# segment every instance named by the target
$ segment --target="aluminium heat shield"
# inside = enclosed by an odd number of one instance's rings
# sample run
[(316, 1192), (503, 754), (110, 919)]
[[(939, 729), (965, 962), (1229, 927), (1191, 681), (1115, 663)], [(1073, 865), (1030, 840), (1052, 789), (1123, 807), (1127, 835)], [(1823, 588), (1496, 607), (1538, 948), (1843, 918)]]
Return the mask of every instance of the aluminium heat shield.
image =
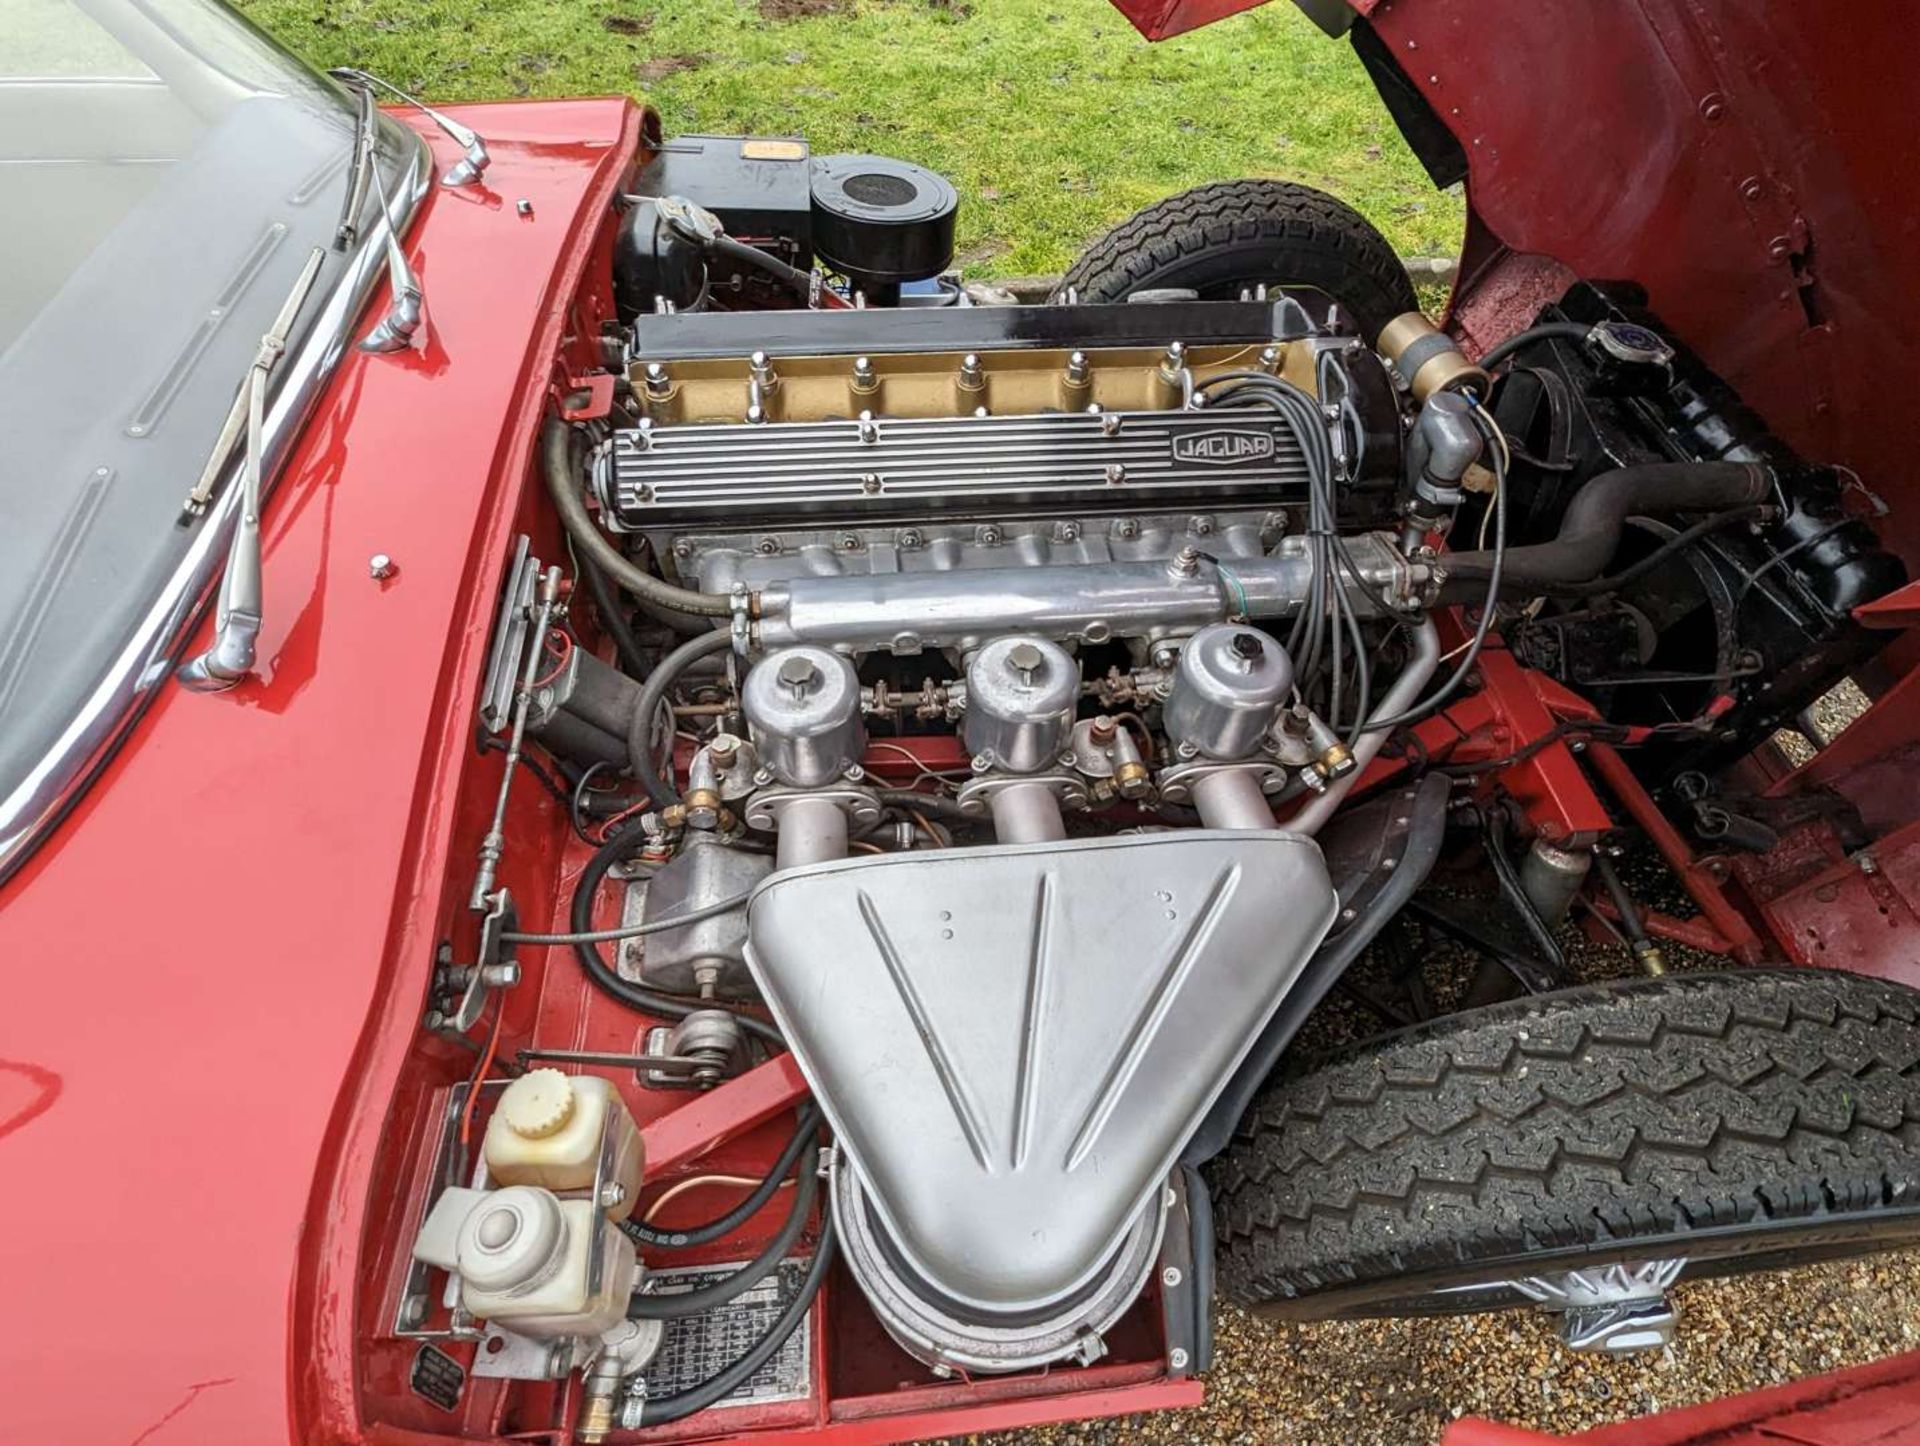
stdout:
[(1337, 905), (1318, 846), (1297, 835), (1188, 831), (835, 861), (776, 874), (750, 900), (748, 963), (904, 1266), (950, 1309), (994, 1319), (1053, 1307), (1096, 1285), (1186, 1140), (1332, 924)]

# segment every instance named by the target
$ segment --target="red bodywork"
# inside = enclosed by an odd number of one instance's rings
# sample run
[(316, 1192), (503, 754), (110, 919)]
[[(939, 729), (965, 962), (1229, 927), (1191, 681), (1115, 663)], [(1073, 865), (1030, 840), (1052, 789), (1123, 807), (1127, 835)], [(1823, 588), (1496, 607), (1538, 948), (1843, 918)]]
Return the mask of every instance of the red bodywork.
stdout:
[[(475, 748), (471, 722), (510, 539), (524, 530), (547, 558), (561, 547), (530, 470), (538, 421), (559, 384), (591, 367), (608, 297), (609, 202), (644, 144), (641, 112), (622, 100), (464, 108), (494, 151), (484, 191), (435, 190), (407, 246), (430, 297), (426, 349), (344, 362), (268, 509), (265, 676), (220, 699), (167, 690), (75, 813), (1, 893), (0, 940), (11, 962), (0, 1032), (0, 1163), (10, 1190), (0, 1242), (8, 1432), (21, 1439), (165, 1442), (566, 1440), (580, 1388), (471, 1381), (453, 1414), (408, 1391), (415, 1344), (391, 1337), (399, 1266), (425, 1198), (424, 1140), (472, 1055), (421, 1035), (419, 1018), (438, 941), (474, 946), (464, 891), (501, 765)], [(1636, 278), (1684, 337), (1808, 454), (1851, 464), (1897, 506), (1886, 537), (1914, 563), (1920, 539), (1897, 505), (1911, 488), (1886, 400), (1911, 377), (1920, 295), (1900, 277), (1920, 206), (1900, 185), (1904, 48), (1894, 20), (1781, 5), (1542, 5), (1528, 0), (1359, 2), (1470, 156), (1473, 216), (1455, 322), (1475, 342), (1524, 326), (1572, 273)], [(1582, 839), (1631, 819), (1655, 837), (1700, 904), (1696, 918), (1649, 918), (1654, 930), (1743, 960), (1774, 956), (1920, 978), (1920, 806), (1909, 761), (1920, 749), (1908, 637), (1889, 651), (1876, 708), (1805, 770), (1759, 756), (1748, 768), (1754, 790), (1831, 789), (1873, 811), (1883, 834), (1864, 865), (1815, 821), (1754, 863), (1698, 858), (1610, 751), (1553, 741), (1500, 774), (1545, 833)], [(888, 1342), (851, 1286), (832, 1277), (817, 1309), (812, 1398), (692, 1418), (660, 1440), (760, 1431), (770, 1439), (878, 1442), (1197, 1403), (1199, 1383), (1166, 1378), (1155, 1301), (1140, 1304), (1097, 1367), (975, 1382), (936, 1383)], [(647, 1130), (653, 1184), (688, 1172), (765, 1169), (802, 1081), (779, 1060), (702, 1098), (621, 1086)], [(1482, 691), (1424, 727), (1429, 752), (1492, 761), (1589, 712), (1584, 702), (1495, 649), (1482, 664)], [(641, 1030), (559, 954), (508, 996), (502, 1052), (537, 1036), (545, 1047), (634, 1050)], [(524, 782), (514, 793), (504, 874), (531, 928), (555, 923), (585, 855), (550, 799)], [(1122, 0), (1147, 33), (1168, 34), (1243, 7), (1237, 0)], [(1920, 623), (1920, 591), (1869, 610), (1890, 629)], [(712, 1259), (750, 1254), (775, 1226), (761, 1218)], [(397, 560), (391, 579), (368, 577), (374, 552)], [(876, 754), (874, 772), (899, 775), (905, 761)]]

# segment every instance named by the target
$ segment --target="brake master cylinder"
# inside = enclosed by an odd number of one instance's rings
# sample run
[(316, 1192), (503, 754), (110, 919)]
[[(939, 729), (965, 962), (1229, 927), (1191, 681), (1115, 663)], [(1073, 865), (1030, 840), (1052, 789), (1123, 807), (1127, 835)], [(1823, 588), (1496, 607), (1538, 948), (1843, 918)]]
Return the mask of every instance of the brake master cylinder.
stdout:
[(600, 1208), (591, 1198), (561, 1199), (546, 1189), (521, 1185), (495, 1190), (445, 1189), (431, 1210), (414, 1247), (415, 1258), (459, 1276), (462, 1307), (471, 1315), (532, 1337), (595, 1336), (622, 1321), (639, 1274), (634, 1243), (602, 1219)]

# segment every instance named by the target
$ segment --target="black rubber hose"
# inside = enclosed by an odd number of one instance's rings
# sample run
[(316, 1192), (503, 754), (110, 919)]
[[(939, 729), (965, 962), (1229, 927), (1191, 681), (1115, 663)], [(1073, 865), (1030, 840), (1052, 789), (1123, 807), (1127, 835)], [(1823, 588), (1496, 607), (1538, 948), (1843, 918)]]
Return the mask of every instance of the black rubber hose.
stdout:
[(641, 677), (647, 672), (646, 657), (605, 575), (591, 559), (583, 555), (577, 558), (578, 570), (591, 598), (604, 630), (612, 641), (619, 660), (634, 677)]
[[(1574, 495), (1553, 541), (1505, 549), (1504, 572), (1508, 592), (1551, 592), (1598, 577), (1617, 550), (1627, 516), (1640, 513), (1703, 512), (1743, 507), (1765, 501), (1772, 492), (1772, 480), (1766, 469), (1742, 463), (1696, 462), (1646, 464), (1618, 469), (1594, 477)], [(1440, 595), (1444, 602), (1464, 601), (1478, 595), (1493, 566), (1492, 552), (1466, 551), (1447, 555), (1442, 562), (1449, 575)]]
[(1489, 371), (1517, 351), (1533, 342), (1553, 338), (1560, 338), (1585, 341), (1594, 329), (1591, 325), (1576, 323), (1554, 322), (1540, 324), (1510, 336), (1490, 349), (1479, 358), (1477, 365), (1483, 370)]
[(1769, 510), (1764, 505), (1754, 504), (1713, 514), (1667, 538), (1651, 551), (1617, 573), (1585, 582), (1565, 584), (1553, 590), (1554, 597), (1590, 597), (1616, 591), (1645, 574), (1708, 535), (1743, 521), (1761, 516)]
[(817, 1105), (810, 1102), (802, 1106), (796, 1130), (767, 1174), (749, 1194), (723, 1215), (701, 1225), (661, 1232), (633, 1219), (620, 1222), (622, 1231), (638, 1243), (652, 1248), (670, 1250), (696, 1247), (722, 1238), (737, 1229), (762, 1208), (780, 1187), (817, 1130), (821, 1116)]
[(703, 1410), (728, 1396), (764, 1365), (797, 1329), (821, 1286), (837, 1252), (833, 1217), (830, 1211), (824, 1216), (821, 1234), (808, 1270), (795, 1294), (764, 1333), (740, 1358), (695, 1388), (645, 1400), (639, 1422), (641, 1428), (677, 1421)]
[(571, 431), (568, 424), (555, 417), (546, 423), (542, 436), (542, 470), (559, 518), (581, 557), (599, 567), (605, 575), (650, 608), (708, 618), (731, 617), (734, 602), (728, 595), (705, 593), (672, 585), (635, 566), (613, 545), (589, 515), (574, 468)]
[(801, 1157), (793, 1200), (782, 1227), (750, 1262), (711, 1285), (672, 1294), (637, 1293), (630, 1298), (625, 1315), (630, 1319), (672, 1320), (689, 1318), (723, 1306), (764, 1280), (785, 1258), (806, 1228), (819, 1188), (819, 1148), (817, 1143)]
[(632, 774), (655, 804), (665, 806), (679, 801), (680, 795), (670, 776), (663, 777), (654, 759), (653, 731), (672, 687), (695, 661), (729, 649), (733, 640), (728, 630), (712, 630), (687, 640), (665, 656), (647, 676), (629, 728), (628, 744)]
[[(688, 1000), (651, 990), (624, 980), (602, 955), (597, 944), (582, 941), (572, 946), (590, 982), (610, 997), (631, 1008), (660, 1017), (678, 1019), (703, 1009), (724, 1009), (734, 1013), (743, 1029), (777, 1046), (785, 1043), (775, 1026), (717, 1000)], [(581, 872), (572, 900), (569, 920), (574, 933), (591, 932), (594, 897), (610, 869), (635, 849), (638, 842), (632, 830), (617, 835), (597, 849)]]
[(713, 253), (757, 269), (782, 282), (806, 304), (813, 299), (814, 278), (811, 273), (794, 267), (768, 252), (722, 234), (707, 242), (707, 249)]
[(910, 789), (876, 789), (876, 798), (884, 805), (895, 808), (921, 811), (931, 818), (940, 818), (950, 822), (968, 824), (980, 824), (988, 821), (985, 816), (969, 814), (955, 800)]

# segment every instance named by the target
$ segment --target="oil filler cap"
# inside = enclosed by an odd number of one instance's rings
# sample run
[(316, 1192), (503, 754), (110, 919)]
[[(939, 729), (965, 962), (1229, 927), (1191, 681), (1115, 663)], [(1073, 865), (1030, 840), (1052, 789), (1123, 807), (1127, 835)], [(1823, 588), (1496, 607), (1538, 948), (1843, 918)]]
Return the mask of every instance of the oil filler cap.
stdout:
[(566, 1074), (556, 1069), (542, 1068), (529, 1071), (509, 1084), (503, 1093), (496, 1108), (496, 1114), (515, 1135), (530, 1139), (544, 1138), (561, 1130), (572, 1116), (575, 1101), (572, 1083)]

